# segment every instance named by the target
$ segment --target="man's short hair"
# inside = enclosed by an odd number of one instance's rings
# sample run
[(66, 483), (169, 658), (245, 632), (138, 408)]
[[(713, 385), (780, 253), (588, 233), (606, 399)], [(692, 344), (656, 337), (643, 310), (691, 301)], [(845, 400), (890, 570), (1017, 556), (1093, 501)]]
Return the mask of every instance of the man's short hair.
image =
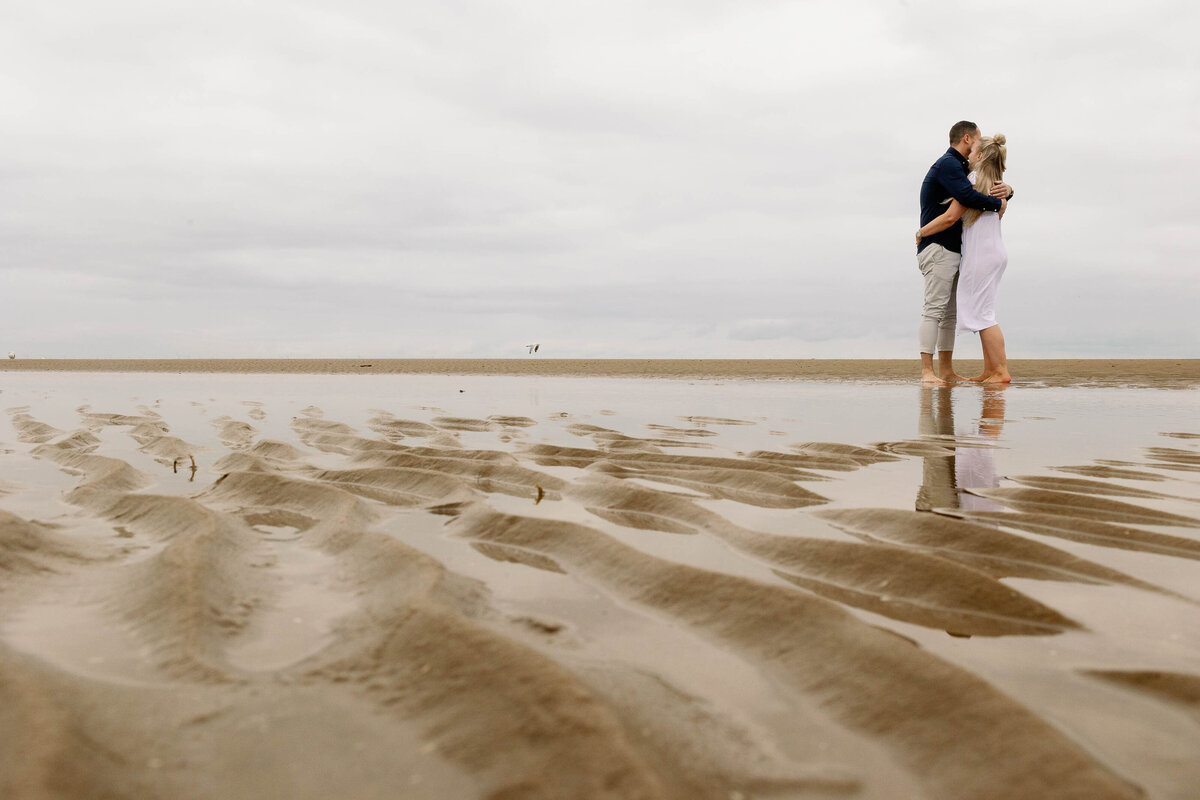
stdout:
[(961, 140), (963, 136), (974, 133), (979, 127), (973, 122), (963, 120), (954, 124), (950, 130), (949, 135), (949, 142), (951, 146), (955, 145)]

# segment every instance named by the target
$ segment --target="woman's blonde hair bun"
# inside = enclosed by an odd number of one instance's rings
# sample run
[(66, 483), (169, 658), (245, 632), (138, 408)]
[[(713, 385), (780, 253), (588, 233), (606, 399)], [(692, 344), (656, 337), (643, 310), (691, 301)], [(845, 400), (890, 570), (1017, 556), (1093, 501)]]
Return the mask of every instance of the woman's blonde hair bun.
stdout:
[(1005, 135), (1001, 133), (996, 133), (992, 138), (995, 144), (1002, 146), (1006, 145), (1006, 139)]

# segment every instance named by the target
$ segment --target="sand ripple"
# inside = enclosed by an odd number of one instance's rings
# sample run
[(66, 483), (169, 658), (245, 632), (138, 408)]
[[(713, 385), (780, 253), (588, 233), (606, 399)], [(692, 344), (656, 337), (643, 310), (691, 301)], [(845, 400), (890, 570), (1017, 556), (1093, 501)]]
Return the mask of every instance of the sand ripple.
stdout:
[[(8, 414), (25, 454), (70, 475), (64, 511), (48, 522), (0, 511), (0, 797), (316, 797), (643, 798), (723, 800), (733, 797), (1136, 798), (1145, 792), (1049, 709), (1003, 691), (971, 667), (1001, 643), (1078, 642), (1097, 635), (1083, 605), (1056, 603), (1070, 589), (1190, 608), (1197, 598), (1103, 563), (1114, 548), (1180, 565), (1200, 560), (1187, 482), (1162, 475), (1200, 469), (1200, 454), (1178, 433), (1179, 447), (1150, 447), (1137, 467), (1103, 463), (1058, 469), (1080, 477), (1023, 474), (998, 487), (966, 489), (1010, 509), (939, 508), (940, 514), (833, 503), (843, 487), (906, 459), (945, 459), (982, 442), (945, 436), (877, 443), (801, 442), (777, 451), (721, 449), (722, 436), (758, 423), (714, 416), (678, 415), (689, 427), (648, 423), (650, 438), (561, 416), (542, 422), (517, 414), (458, 416), (432, 408), (412, 420), (375, 408), (361, 430), (310, 405), (270, 438), (249, 423), (226, 415), (205, 423), (214, 455), (186, 496), (162, 488), (177, 462), (206, 448), (178, 437), (153, 408), (108, 412), (81, 407), (78, 430), (61, 431), (19, 407)], [(1043, 679), (1131, 695), (1200, 717), (1200, 676), (1179, 671), (1073, 663)], [(257, 401), (244, 401), (252, 420), (271, 420)], [(1126, 485), (1151, 479), (1162, 492)]]
[[(459, 519), (455, 529), (460, 535), (487, 542), (506, 544), (545, 553), (632, 601), (663, 612), (735, 648), (799, 690), (814, 694), (844, 725), (887, 740), (900, 760), (937, 795), (982, 797), (1053, 796), (1136, 797), (1139, 792), (1100, 767), (1057, 732), (983, 682), (854, 619), (831, 602), (782, 588), (654, 559), (584, 526), (501, 514), (477, 507)], [(891, 675), (888, 681), (863, 680), (873, 673)], [(906, 676), (917, 676), (922, 680), (910, 683)]]
[(1115, 523), (1175, 526), (1200, 529), (1200, 519), (1162, 511), (1138, 505), (1068, 492), (1038, 489), (1012, 488), (1005, 487), (992, 489), (966, 489), (971, 494), (987, 498), (1022, 511), (1041, 512)]

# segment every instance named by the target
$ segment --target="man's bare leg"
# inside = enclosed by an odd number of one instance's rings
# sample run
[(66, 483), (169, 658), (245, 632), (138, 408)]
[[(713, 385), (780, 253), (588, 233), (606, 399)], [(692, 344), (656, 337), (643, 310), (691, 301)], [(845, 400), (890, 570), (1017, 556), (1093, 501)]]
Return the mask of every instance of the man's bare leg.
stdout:
[(990, 364), (990, 369), (986, 368), (981, 383), (1009, 383), (1012, 379), (1007, 367), (1004, 337), (998, 324), (979, 332), (985, 357), (985, 364)]
[(921, 352), (922, 376), (921, 380), (923, 384), (930, 384), (943, 385), (947, 382), (942, 380), (934, 371), (932, 354)]
[(953, 351), (949, 350), (941, 350), (938, 354), (939, 365), (938, 376), (947, 382), (967, 380), (962, 376), (957, 374), (954, 369), (952, 361), (953, 355)]

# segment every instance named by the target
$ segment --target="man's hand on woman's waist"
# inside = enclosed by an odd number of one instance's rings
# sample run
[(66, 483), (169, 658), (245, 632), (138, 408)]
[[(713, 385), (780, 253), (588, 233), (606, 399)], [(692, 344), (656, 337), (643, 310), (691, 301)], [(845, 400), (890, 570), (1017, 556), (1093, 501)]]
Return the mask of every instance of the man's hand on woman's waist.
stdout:
[(989, 193), (991, 196), (1006, 199), (1011, 199), (1014, 193), (1013, 188), (1002, 181), (999, 181), (994, 184)]

